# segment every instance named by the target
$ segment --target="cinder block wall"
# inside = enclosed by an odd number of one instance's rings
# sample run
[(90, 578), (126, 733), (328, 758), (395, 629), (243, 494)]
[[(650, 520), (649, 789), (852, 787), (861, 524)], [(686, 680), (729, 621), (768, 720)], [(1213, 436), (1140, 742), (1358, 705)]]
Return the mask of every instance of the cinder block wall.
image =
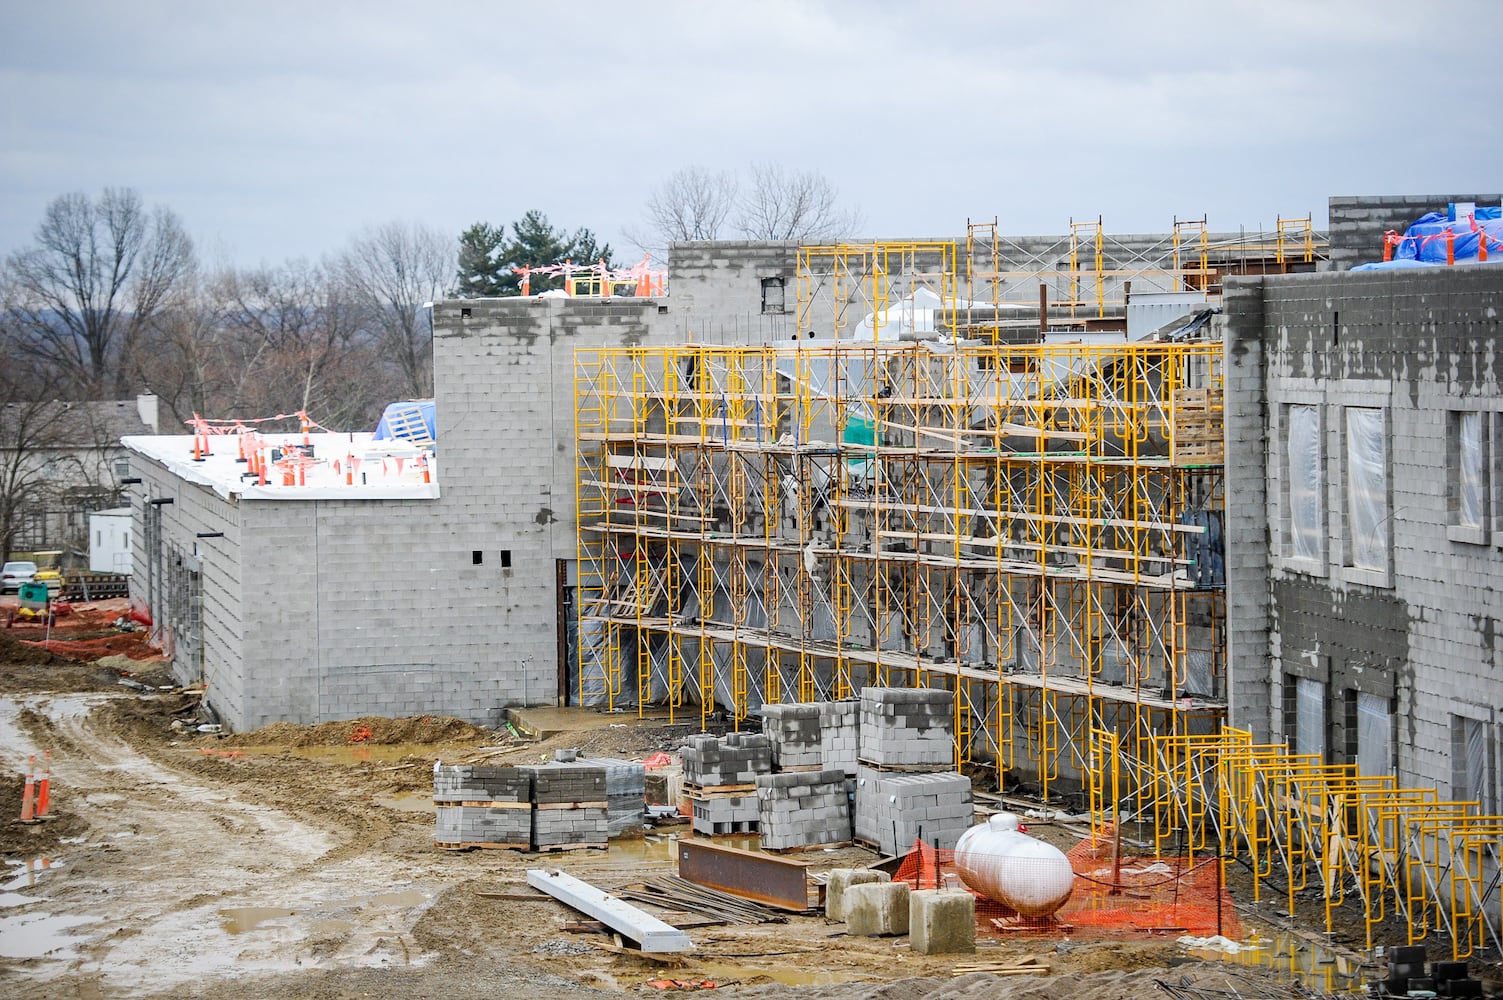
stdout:
[[(132, 574), (129, 587), (133, 604), (149, 609), (153, 616), (152, 641), (171, 643), (179, 654), (173, 661), (174, 676), (183, 684), (206, 681), (216, 703), (228, 716), (238, 716), (245, 699), (244, 676), (238, 666), (243, 659), (246, 624), (242, 600), (241, 513), (237, 505), (202, 486), (184, 482), (161, 464), (133, 451), (130, 457), (133, 475), (143, 478), (143, 484), (130, 487), (132, 516)], [(199, 574), (201, 595), (201, 651), (195, 652), (191, 641), (183, 643), (191, 626), (191, 609), (171, 585), (172, 575), (194, 570)], [(223, 538), (197, 539), (199, 533), (223, 532)], [(150, 505), (150, 498), (172, 498), (171, 504)], [(148, 520), (154, 520), (159, 528), (147, 529)]]
[[(1347, 739), (1340, 699), (1348, 689), (1392, 699), (1399, 782), (1451, 791), (1451, 715), (1483, 721), (1495, 747), (1502, 745), (1503, 657), (1497, 639), (1503, 611), (1503, 522), (1498, 471), (1503, 403), (1497, 348), (1503, 300), (1503, 271), (1487, 265), (1416, 271), (1286, 276), (1239, 283), (1229, 304), (1227, 410), (1231, 521), (1244, 523), (1229, 538), (1229, 613), (1238, 722), (1250, 722), (1263, 686), (1268, 687), (1268, 727), (1276, 737), (1282, 733), (1281, 705), (1285, 675), (1323, 680), (1332, 703), (1326, 741), (1331, 760), (1343, 760)], [(1378, 407), (1387, 414), (1388, 521), (1392, 542), (1387, 572), (1371, 574), (1349, 567), (1344, 409), (1349, 406)], [(1321, 410), (1324, 527), (1321, 558), (1313, 565), (1295, 563), (1281, 523), (1287, 450), (1283, 414), (1289, 404), (1316, 405)], [(1451, 527), (1452, 492), (1450, 412), (1482, 410), (1492, 422), (1491, 533), (1461, 541)], [(1259, 460), (1268, 486), (1260, 498), (1253, 485)], [(1258, 351), (1264, 373), (1261, 387), (1242, 375), (1255, 370)], [(1254, 443), (1262, 404), (1267, 448)], [(1256, 594), (1257, 578), (1266, 560), (1268, 582)], [(1262, 629), (1268, 630), (1267, 655), (1257, 648)]]
[[(478, 673), (498, 679), (501, 704), (553, 703), (559, 695), (557, 561), (575, 559), (574, 348), (667, 343), (672, 328), (658, 301), (649, 299), (509, 299), (445, 301), (434, 306), (436, 411), (442, 493), (435, 515), (454, 558), (441, 572), (458, 574), (466, 584), (450, 595), (469, 641), (483, 641), (488, 656), (472, 662)], [(483, 551), (484, 564), (471, 568), (471, 551)], [(511, 568), (499, 567), (500, 551), (510, 551)]]
[(1269, 530), (1266, 504), (1267, 414), (1263, 359), (1263, 278), (1231, 278), (1224, 281), (1222, 334), (1226, 352), (1224, 428), (1226, 447), (1226, 488), (1230, 503), (1224, 531), (1227, 557), (1228, 712), (1231, 724), (1251, 730), (1260, 742), (1270, 739), (1269, 590), (1267, 585)]
[(1382, 261), (1382, 235), (1389, 230), (1403, 231), (1422, 215), (1432, 211), (1445, 212), (1449, 203), (1470, 201), (1480, 205), (1499, 205), (1499, 194), (1473, 195), (1432, 195), (1331, 196), (1328, 200), (1330, 263), (1332, 269), (1347, 270), (1359, 264)]

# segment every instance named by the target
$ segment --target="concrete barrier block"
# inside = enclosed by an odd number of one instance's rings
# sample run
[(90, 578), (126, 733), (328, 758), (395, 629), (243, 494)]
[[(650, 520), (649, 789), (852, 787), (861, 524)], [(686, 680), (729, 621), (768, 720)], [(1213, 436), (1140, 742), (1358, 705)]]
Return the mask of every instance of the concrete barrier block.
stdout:
[(845, 893), (851, 886), (889, 882), (891, 877), (888, 873), (872, 869), (834, 869), (829, 874), (826, 890), (826, 906), (825, 913), (827, 918), (843, 922), (845, 918)]
[(912, 893), (909, 901), (910, 921), (910, 943), (913, 953), (926, 955), (960, 953), (971, 953), (975, 951), (975, 899), (969, 892), (959, 889), (921, 890)]
[(854, 936), (883, 936), (908, 934), (909, 925), (909, 899), (911, 892), (909, 885), (903, 882), (880, 882), (849, 886), (844, 893), (843, 906), (848, 933)]

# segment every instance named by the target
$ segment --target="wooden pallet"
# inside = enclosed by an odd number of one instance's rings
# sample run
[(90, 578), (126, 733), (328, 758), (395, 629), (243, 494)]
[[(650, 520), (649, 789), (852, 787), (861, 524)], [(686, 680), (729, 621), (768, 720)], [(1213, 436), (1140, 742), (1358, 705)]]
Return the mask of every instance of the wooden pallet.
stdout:
[(482, 800), (443, 801), (435, 799), (434, 803), (435, 807), (448, 807), (502, 809), (531, 809), (531, 803), (525, 802), (511, 802)]
[(840, 849), (854, 846), (855, 842), (850, 840), (823, 843), (781, 848), (762, 847), (765, 852), (781, 855), (793, 854), (810, 851), (829, 849)]
[(605, 810), (609, 807), (606, 801), (588, 801), (584, 802), (536, 803), (535, 807), (539, 810), (579, 810), (586, 809)]
[(883, 773), (953, 773), (953, 762), (946, 764), (918, 764), (910, 765), (880, 764), (869, 761), (858, 759), (858, 766), (866, 769)]
[(522, 851), (528, 851), (529, 843), (471, 842), (450, 843), (444, 842), (435, 842), (434, 847), (439, 850), (456, 851), (465, 851), (473, 849), (506, 849)]
[(1215, 466), (1224, 464), (1224, 445), (1218, 442), (1183, 443), (1176, 442), (1173, 448), (1170, 465), (1177, 468), (1199, 466)]
[(704, 799), (730, 797), (740, 797), (755, 794), (757, 786), (752, 784), (705, 786), (685, 782), (683, 786), (684, 791), (687, 797)]
[(1214, 442), (1219, 443), (1224, 439), (1224, 426), (1219, 422), (1214, 422), (1177, 425), (1174, 434), (1174, 440), (1175, 444)]
[(826, 769), (823, 764), (809, 764), (805, 765), (783, 766), (778, 767), (778, 773), (801, 773), (818, 772)]
[(595, 849), (608, 850), (608, 843), (604, 842), (597, 843), (584, 843), (538, 846), (531, 849), (533, 853), (561, 853), (579, 850)]

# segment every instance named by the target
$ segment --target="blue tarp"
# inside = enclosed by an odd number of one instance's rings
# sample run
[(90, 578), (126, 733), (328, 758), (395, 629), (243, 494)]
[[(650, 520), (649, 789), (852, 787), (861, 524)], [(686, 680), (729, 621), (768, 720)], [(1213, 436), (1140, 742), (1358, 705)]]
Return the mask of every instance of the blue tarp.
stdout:
[(1415, 260), (1427, 263), (1446, 264), (1448, 259), (1446, 231), (1454, 232), (1454, 257), (1457, 262), (1474, 261), (1479, 257), (1480, 231), (1485, 231), (1489, 238), (1488, 251), (1490, 260), (1496, 255), (1503, 254), (1503, 228), (1503, 211), (1498, 207), (1477, 207), (1475, 218), (1478, 231), (1474, 231), (1469, 220), (1451, 221), (1446, 214), (1435, 212), (1425, 215), (1410, 226), (1395, 249), (1393, 260)]
[(389, 404), (372, 436), (376, 440), (389, 440), (398, 439), (427, 443), (436, 442), (435, 413), (434, 400), (410, 400)]

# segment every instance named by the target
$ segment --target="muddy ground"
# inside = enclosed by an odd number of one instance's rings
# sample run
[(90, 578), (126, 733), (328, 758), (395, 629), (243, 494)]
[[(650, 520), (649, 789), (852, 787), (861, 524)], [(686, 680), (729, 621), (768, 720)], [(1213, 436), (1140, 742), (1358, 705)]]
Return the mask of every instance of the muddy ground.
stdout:
[[(693, 927), (694, 954), (670, 965), (619, 951), (602, 935), (564, 932), (576, 915), (554, 901), (497, 898), (527, 893), (525, 868), (558, 867), (608, 889), (673, 870), (670, 838), (688, 828), (668, 828), (600, 850), (531, 857), (508, 851), (447, 852), (434, 849), (430, 797), (433, 760), (516, 763), (549, 758), (556, 746), (637, 758), (676, 745), (698, 725), (553, 710), (528, 714), (541, 739), (440, 718), (354, 720), (317, 727), (279, 726), (225, 739), (196, 732), (197, 695), (172, 689), (161, 665), (49, 661), (0, 645), (0, 710), (0, 850), (9, 869), (0, 888), (0, 993), (8, 997), (335, 997), (596, 996), (661, 992), (648, 981), (715, 982), (721, 989), (757, 996), (794, 994), (831, 1000), (1009, 997), (1140, 997), (1156, 993), (1155, 981), (1192, 981), (1253, 996), (1282, 995), (1288, 975), (1197, 959), (1173, 943), (989, 942), (975, 958), (911, 955), (905, 939), (855, 939), (821, 918), (795, 917), (783, 924)], [(16, 822), (27, 756), (51, 750), (52, 820), (32, 826)], [(951, 974), (957, 963), (1037, 953), (1050, 966), (1047, 978)], [(867, 863), (872, 855), (851, 849), (806, 856), (821, 867)]]

